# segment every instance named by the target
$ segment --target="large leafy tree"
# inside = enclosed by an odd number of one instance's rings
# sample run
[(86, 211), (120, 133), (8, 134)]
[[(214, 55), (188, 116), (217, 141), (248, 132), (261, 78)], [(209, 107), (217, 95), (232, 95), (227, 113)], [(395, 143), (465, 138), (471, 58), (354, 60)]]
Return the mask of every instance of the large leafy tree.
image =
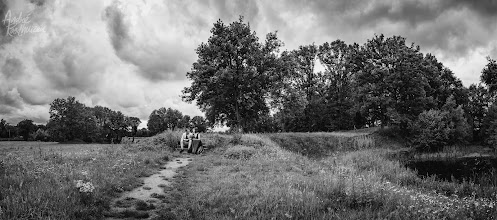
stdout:
[(183, 117), (182, 113), (178, 110), (170, 108), (160, 107), (162, 108), (156, 109), (158, 110), (153, 110), (149, 117), (148, 124), (147, 123), (148, 128), (152, 134), (155, 134), (164, 131), (168, 129), (173, 130), (177, 128), (182, 126), (182, 121)]
[(183, 116), (180, 121), (178, 127), (181, 128), (188, 128), (190, 125), (191, 117), (188, 115), (183, 115)]
[(192, 82), (191, 86), (183, 89), (183, 99), (188, 102), (195, 102), (206, 115), (207, 120), (212, 123), (225, 123), (231, 127), (236, 127), (241, 131), (251, 121), (268, 112), (268, 107), (266, 103), (266, 97), (270, 84), (270, 74), (274, 72), (273, 62), (275, 58), (275, 53), (281, 44), (273, 33), (267, 35), (265, 44), (260, 43), (256, 33), (251, 31), (250, 25), (244, 22), (241, 16), (239, 20), (227, 25), (219, 19), (211, 30), (212, 34), (206, 43), (202, 43), (196, 50), (199, 59), (194, 63), (191, 71), (186, 74)]
[(482, 141), (482, 137), (483, 133), (482, 126), (484, 124), (484, 120), (487, 113), (488, 106), (490, 99), (487, 92), (486, 88), (479, 84), (480, 85), (471, 84), (468, 90), (468, 103), (466, 109), (469, 116), (468, 120), (473, 132), (472, 136), (474, 141)]
[(299, 83), (298, 79), (300, 79), (299, 70), (299, 65), (297, 62), (297, 58), (294, 52), (284, 51), (277, 60), (276, 65), (276, 74), (272, 74), (272, 86), (270, 90), (271, 104), (272, 108), (276, 110), (275, 119), (283, 131), (296, 131), (303, 127), (304, 123), (303, 119), (304, 111), (308, 103), (307, 98)]
[(321, 63), (326, 69), (323, 77), (325, 81), (327, 109), (328, 114), (325, 115), (331, 120), (329, 125), (326, 126), (331, 130), (349, 129), (353, 128), (353, 107), (352, 80), (353, 74), (351, 66), (351, 55), (358, 45), (353, 45), (349, 46), (339, 39), (330, 43), (327, 42), (320, 46), (318, 56)]
[(167, 129), (170, 129), (174, 131), (176, 127), (178, 127), (180, 124), (181, 120), (183, 117), (182, 113), (178, 110), (170, 108), (169, 107), (166, 111), (166, 112), (164, 115), (164, 122)]
[(359, 70), (356, 77), (358, 102), (364, 113), (367, 113), (373, 121), (380, 120), (382, 126), (388, 123), (393, 123), (404, 128), (422, 112), (427, 108), (427, 103), (431, 100), (426, 95), (426, 87), (429, 87), (428, 80), (423, 75), (423, 70), (421, 64), (424, 56), (419, 52), (419, 48), (413, 45), (407, 46), (404, 38), (397, 36), (386, 38), (382, 35), (376, 36), (365, 44), (359, 56), (363, 56), (357, 64), (358, 64)]
[(201, 116), (194, 116), (191, 120), (191, 125), (197, 129), (197, 132), (206, 132), (207, 130), (208, 125), (206, 120)]
[(69, 97), (65, 99), (56, 98), (50, 105), (50, 119), (47, 125), (49, 132), (54, 140), (59, 141), (71, 141), (77, 139), (88, 141), (92, 141), (96, 127), (96, 121), (93, 113), (91, 109), (78, 101), (73, 97)]
[(8, 136), (7, 127), (6, 129), (7, 123), (5, 119), (4, 121), (3, 117), (0, 121), (0, 138), (4, 138), (8, 137)]
[(139, 118), (135, 117), (128, 117), (127, 121), (129, 126), (131, 127), (131, 133), (133, 138), (132, 142), (134, 142), (135, 137), (138, 131), (138, 127), (141, 123), (141, 120)]
[(26, 119), (21, 121), (17, 124), (18, 131), (19, 129), (19, 134), (22, 136), (24, 140), (28, 140), (30, 134), (36, 131), (37, 127), (33, 122), (32, 120)]
[(489, 92), (493, 94), (497, 89), (497, 64), (496, 60), (492, 59), (489, 57), (487, 57), (488, 62), (487, 64), (482, 71), (481, 80), (481, 81), (487, 85)]
[(151, 133), (152, 134), (156, 134), (160, 132), (164, 131), (164, 125), (163, 114), (160, 110), (153, 110), (149, 116), (147, 124), (148, 129)]

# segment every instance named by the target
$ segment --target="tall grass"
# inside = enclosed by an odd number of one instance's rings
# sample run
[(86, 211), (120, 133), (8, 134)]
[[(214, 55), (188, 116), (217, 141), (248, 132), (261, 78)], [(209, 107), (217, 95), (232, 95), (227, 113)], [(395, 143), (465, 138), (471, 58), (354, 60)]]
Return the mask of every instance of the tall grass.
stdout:
[[(422, 179), (399, 162), (388, 158), (391, 150), (382, 147), (382, 143), (374, 140), (373, 136), (366, 134), (351, 135), (318, 133), (314, 134), (294, 133), (260, 135), (248, 134), (237, 136), (214, 134), (203, 135), (204, 143), (209, 149), (206, 154), (196, 156), (194, 162), (179, 171), (179, 177), (174, 179), (174, 187), (167, 189), (166, 201), (172, 201), (159, 210), (157, 219), (371, 219), (491, 219), (497, 216), (496, 206), (497, 194), (494, 187), (484, 188), (476, 184), (442, 182), (433, 178)], [(10, 142), (0, 143), (0, 219), (102, 219), (109, 207), (109, 201), (123, 191), (130, 190), (140, 185), (140, 177), (151, 175), (162, 163), (180, 154), (172, 151), (174, 142), (178, 140), (178, 133), (164, 133), (154, 137), (121, 145), (69, 145)]]
[[(342, 149), (338, 145), (354, 147), (353, 141), (347, 141), (330, 135), (325, 138), (323, 133), (319, 135), (283, 134), (281, 138), (276, 134), (264, 135), (242, 135), (237, 145), (229, 144), (207, 156), (201, 157), (184, 171), (189, 180), (176, 183), (184, 189), (176, 198), (180, 200), (172, 210), (163, 214), (181, 219), (348, 219), (464, 219), (490, 219), (497, 214), (495, 207), (496, 194), (484, 197), (474, 195), (461, 198), (455, 195), (448, 196), (435, 190), (430, 186), (439, 185), (435, 180), (425, 180), (418, 178), (416, 174), (402, 166), (399, 162), (386, 159), (387, 149), (367, 149), (337, 152), (329, 156), (317, 155), (323, 153), (329, 153), (331, 149)], [(250, 151), (250, 157), (230, 156), (224, 155), (241, 155)], [(289, 142), (291, 146), (280, 146)], [(360, 140), (368, 143), (366, 138)], [(321, 143), (324, 147), (315, 146)]]
[[(70, 145), (52, 144), (36, 147), (36, 143), (22, 143), (2, 142), (0, 148), (5, 149), (16, 149), (0, 156), (1, 165), (0, 170), (0, 219), (103, 219), (105, 211), (109, 209), (111, 199), (120, 193), (137, 187), (141, 184), (140, 177), (151, 175), (171, 152), (165, 151), (138, 151), (131, 153), (130, 149), (120, 145)], [(87, 185), (78, 187), (78, 181)]]
[[(110, 201), (121, 193), (138, 187), (142, 185), (141, 177), (149, 176), (158, 170), (160, 166), (172, 158), (180, 155), (173, 151), (181, 137), (181, 132), (165, 132), (150, 138), (141, 139), (135, 143), (127, 142), (117, 145), (83, 144), (68, 144), (29, 142), (0, 142), (0, 219), (102, 219), (111, 206)], [(212, 149), (227, 142), (228, 136), (216, 134), (202, 135), (205, 145)]]

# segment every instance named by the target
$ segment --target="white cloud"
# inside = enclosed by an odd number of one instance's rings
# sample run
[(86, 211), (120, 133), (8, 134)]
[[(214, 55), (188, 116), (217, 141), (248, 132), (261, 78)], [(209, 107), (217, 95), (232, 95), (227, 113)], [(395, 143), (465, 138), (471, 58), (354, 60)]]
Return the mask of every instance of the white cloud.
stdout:
[[(220, 19), (229, 24), (242, 14), (262, 41), (268, 32), (278, 30), (280, 39), (286, 44), (285, 49), (295, 49), (300, 45), (329, 42), (340, 39), (348, 43), (363, 43), (375, 34), (401, 35), (421, 46), (423, 53), (433, 53), (467, 85), (478, 82), (480, 73), (485, 64), (487, 55), (497, 56), (497, 28), (495, 8), (486, 1), (475, 3), (457, 0), (434, 3), (425, 0), (393, 1), (340, 0), (336, 1), (244, 1), (240, 0), (180, 1), (134, 1), (94, 0), (80, 1), (58, 0), (35, 1), (19, 0), (0, 0), (0, 16), (4, 16), (8, 8), (14, 13), (31, 12), (31, 23), (45, 27), (46, 32), (28, 34), (14, 38), (0, 37), (0, 114), (10, 122), (15, 123), (25, 118), (31, 118), (40, 124), (47, 121), (50, 102), (56, 98), (65, 98), (70, 95), (88, 105), (102, 105), (121, 111), (127, 115), (140, 117), (144, 127), (151, 110), (163, 107), (172, 107), (192, 116), (202, 114), (195, 105), (182, 102), (180, 97), (182, 88), (191, 84), (185, 77), (196, 57), (195, 50), (200, 43), (207, 41), (213, 23)], [(4, 26), (0, 25), (0, 30), (4, 31)]]

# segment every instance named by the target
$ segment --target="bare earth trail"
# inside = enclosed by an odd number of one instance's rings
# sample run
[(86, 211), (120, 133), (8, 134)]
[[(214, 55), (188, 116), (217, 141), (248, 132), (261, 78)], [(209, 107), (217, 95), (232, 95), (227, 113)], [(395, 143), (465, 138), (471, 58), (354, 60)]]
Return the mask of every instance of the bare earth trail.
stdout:
[(181, 158), (176, 158), (162, 166), (159, 172), (148, 177), (143, 178), (143, 185), (128, 192), (123, 193), (120, 197), (112, 201), (108, 220), (117, 219), (127, 219), (131, 218), (144, 219), (150, 219), (156, 216), (155, 211), (158, 210), (165, 205), (164, 200), (165, 196), (165, 188), (171, 187), (172, 183), (172, 180), (177, 173), (177, 169), (188, 165), (193, 159), (190, 157), (185, 157)]

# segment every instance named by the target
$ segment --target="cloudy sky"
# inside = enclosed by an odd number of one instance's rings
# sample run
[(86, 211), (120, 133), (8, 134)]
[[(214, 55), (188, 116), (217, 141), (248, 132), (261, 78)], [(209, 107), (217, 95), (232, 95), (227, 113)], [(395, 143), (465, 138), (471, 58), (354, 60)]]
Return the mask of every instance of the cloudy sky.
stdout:
[[(329, 42), (340, 39), (348, 43), (356, 42), (362, 44), (376, 34), (401, 35), (421, 46), (422, 52), (433, 54), (459, 77), (466, 86), (478, 82), (481, 70), (486, 63), (486, 55), (497, 60), (497, 0), (408, 0), (404, 1), (390, 0), (322, 0), (314, 1), (292, 0), (287, 1), (202, 0), (151, 1), (123, 0), (86, 0), (82, 1), (60, 0), (0, 0), (0, 101), (0, 117), (14, 124), (27, 117), (38, 123), (47, 123), (49, 105), (54, 99), (72, 96), (89, 106), (99, 105), (122, 111), (126, 115), (140, 117), (144, 122), (141, 127), (146, 126), (146, 120), (151, 111), (160, 107), (171, 107), (190, 115), (203, 115), (195, 105), (182, 102), (180, 97), (182, 89), (191, 83), (184, 76), (196, 59), (195, 48), (208, 39), (213, 22), (220, 19), (229, 24), (242, 14), (261, 39), (269, 32), (276, 31), (288, 50), (307, 44)], [(27, 28), (22, 32), (13, 32), (16, 23)]]

